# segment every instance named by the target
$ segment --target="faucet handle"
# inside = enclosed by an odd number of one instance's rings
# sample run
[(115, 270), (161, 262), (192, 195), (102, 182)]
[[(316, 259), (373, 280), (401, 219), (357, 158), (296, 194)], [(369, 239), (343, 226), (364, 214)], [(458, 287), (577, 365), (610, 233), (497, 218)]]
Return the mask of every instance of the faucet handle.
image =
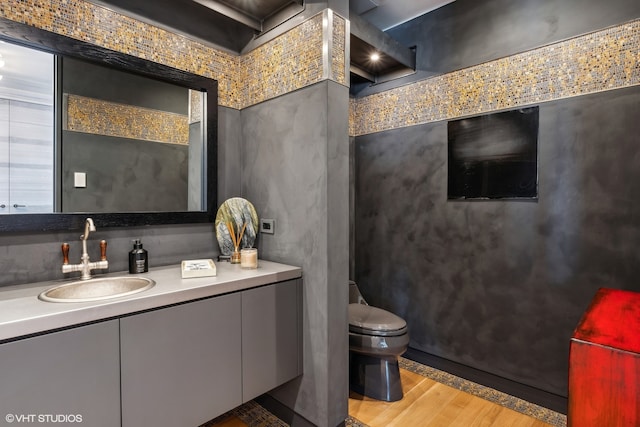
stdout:
[(69, 249), (70, 247), (68, 243), (64, 242), (61, 246), (63, 257), (63, 265), (69, 264), (69, 259), (68, 257), (69, 253)]
[(100, 245), (101, 255), (101, 261), (106, 261), (107, 259), (106, 251), (107, 249), (107, 244), (106, 240), (101, 240), (99, 244)]

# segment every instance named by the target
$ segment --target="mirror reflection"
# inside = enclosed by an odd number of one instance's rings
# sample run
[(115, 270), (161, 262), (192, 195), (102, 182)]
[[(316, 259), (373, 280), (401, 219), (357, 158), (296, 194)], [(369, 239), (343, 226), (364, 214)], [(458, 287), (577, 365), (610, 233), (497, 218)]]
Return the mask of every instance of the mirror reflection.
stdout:
[(0, 144), (0, 214), (35, 212), (53, 212), (54, 195), (54, 55), (22, 47), (5, 42), (0, 42)]
[(0, 53), (5, 64), (0, 70), (3, 77), (0, 81), (0, 207), (0, 213), (97, 212), (164, 212), (205, 210), (204, 178), (204, 94), (170, 83), (68, 57), (61, 57), (5, 42), (0, 45)]

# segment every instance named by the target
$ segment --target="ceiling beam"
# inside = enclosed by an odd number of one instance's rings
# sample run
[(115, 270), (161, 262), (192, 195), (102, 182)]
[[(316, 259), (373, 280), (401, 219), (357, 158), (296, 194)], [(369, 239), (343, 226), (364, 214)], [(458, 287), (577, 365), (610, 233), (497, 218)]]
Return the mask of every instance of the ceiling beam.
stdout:
[(304, 8), (304, 0), (291, 0), (287, 5), (276, 11), (270, 15), (264, 18), (262, 25), (263, 27), (262, 32), (268, 31), (274, 28), (287, 21), (293, 17), (299, 14)]
[(376, 49), (392, 58), (401, 64), (415, 71), (415, 51), (412, 50), (402, 45), (390, 36), (357, 15), (350, 14), (350, 30), (351, 34), (370, 45)]
[(194, 2), (198, 3), (210, 9), (228, 17), (249, 27), (260, 32), (262, 31), (262, 22), (254, 18), (242, 13), (234, 8), (230, 7), (215, 0), (194, 0)]
[(350, 72), (372, 82), (376, 83), (376, 76), (363, 69), (352, 63), (351, 65), (350, 63)]

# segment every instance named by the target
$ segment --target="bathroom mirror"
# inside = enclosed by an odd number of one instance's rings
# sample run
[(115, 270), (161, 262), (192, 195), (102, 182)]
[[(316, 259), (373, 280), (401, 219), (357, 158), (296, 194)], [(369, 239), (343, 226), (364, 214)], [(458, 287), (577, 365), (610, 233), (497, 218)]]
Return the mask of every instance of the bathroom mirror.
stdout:
[[(182, 173), (190, 175), (189, 182), (197, 182), (195, 202), (176, 204), (175, 208), (171, 205), (145, 205), (129, 209), (115, 203), (104, 207), (77, 197), (69, 213), (60, 200), (64, 180), (78, 179), (81, 187), (84, 169), (76, 166), (73, 170), (63, 170), (65, 138), (68, 129), (56, 125), (56, 141), (62, 140), (62, 149), (56, 151), (55, 167), (62, 170), (56, 172), (56, 200), (54, 213), (16, 213), (0, 215), (0, 231), (45, 231), (79, 229), (86, 217), (91, 216), (100, 227), (110, 227), (212, 222), (217, 204), (217, 84), (215, 80), (200, 76), (136, 57), (116, 52), (80, 41), (5, 19), (0, 17), (0, 39), (26, 47), (58, 55), (63, 63), (87, 63), (87, 70), (103, 67), (111, 68), (139, 78), (149, 79), (151, 85), (170, 85), (182, 87), (186, 92), (195, 94), (196, 103), (201, 106), (198, 130), (204, 137), (204, 143), (201, 149), (189, 154), (189, 160), (181, 165)], [(80, 106), (82, 112), (86, 111), (85, 99), (70, 99), (56, 88), (56, 111), (73, 111), (68, 105)], [(99, 153), (87, 152), (79, 161), (85, 165), (93, 157), (99, 163), (105, 163), (105, 152)], [(113, 167), (102, 168), (101, 182), (105, 180), (109, 171), (113, 170), (112, 176), (123, 172)], [(116, 200), (123, 190), (111, 190), (119, 194), (102, 196)], [(169, 168), (156, 166), (157, 172)], [(194, 178), (194, 172), (200, 176)]]

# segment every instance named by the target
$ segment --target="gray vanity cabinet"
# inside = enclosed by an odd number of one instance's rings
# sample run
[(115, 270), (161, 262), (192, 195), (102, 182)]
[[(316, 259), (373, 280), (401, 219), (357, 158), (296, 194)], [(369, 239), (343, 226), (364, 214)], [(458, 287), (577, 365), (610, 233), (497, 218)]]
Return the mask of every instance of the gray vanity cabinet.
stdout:
[(241, 293), (233, 293), (121, 318), (121, 335), (122, 427), (153, 426), (197, 426), (241, 404), (242, 400), (241, 381)]
[(118, 319), (10, 342), (0, 345), (0, 410), (3, 421), (16, 423), (76, 425), (86, 425), (102, 427), (115, 427), (120, 425), (120, 363)]
[(302, 374), (301, 295), (301, 279), (297, 279), (252, 289), (242, 292), (242, 366), (243, 402), (246, 402)]
[(295, 279), (136, 313), (109, 320), (0, 344), (0, 413), (8, 422), (78, 424), (102, 427), (152, 427), (198, 426), (302, 374), (302, 279)]

